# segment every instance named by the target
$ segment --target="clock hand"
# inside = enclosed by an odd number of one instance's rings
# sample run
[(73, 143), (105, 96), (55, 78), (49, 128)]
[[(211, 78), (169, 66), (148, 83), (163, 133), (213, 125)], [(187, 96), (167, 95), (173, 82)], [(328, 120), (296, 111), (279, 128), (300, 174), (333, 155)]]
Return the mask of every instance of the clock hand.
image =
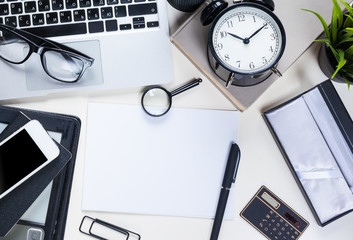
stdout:
[(256, 31), (249, 37), (247, 39), (249, 40), (258, 33), (265, 27), (267, 26), (267, 24), (266, 22), (263, 26)]
[(239, 36), (232, 33), (227, 32), (227, 34), (231, 35), (231, 36), (241, 40), (244, 41), (244, 39), (240, 37)]

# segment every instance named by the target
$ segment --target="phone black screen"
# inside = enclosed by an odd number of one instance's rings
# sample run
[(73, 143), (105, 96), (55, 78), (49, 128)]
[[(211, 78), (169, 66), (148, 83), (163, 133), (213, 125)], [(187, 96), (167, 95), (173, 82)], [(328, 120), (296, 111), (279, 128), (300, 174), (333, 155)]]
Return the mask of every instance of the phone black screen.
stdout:
[(4, 193), (4, 192), (10, 188), (19, 181), (25, 177), (42, 164), (47, 161), (45, 156), (33, 140), (25, 129), (22, 130), (2, 145), (0, 147), (0, 194)]

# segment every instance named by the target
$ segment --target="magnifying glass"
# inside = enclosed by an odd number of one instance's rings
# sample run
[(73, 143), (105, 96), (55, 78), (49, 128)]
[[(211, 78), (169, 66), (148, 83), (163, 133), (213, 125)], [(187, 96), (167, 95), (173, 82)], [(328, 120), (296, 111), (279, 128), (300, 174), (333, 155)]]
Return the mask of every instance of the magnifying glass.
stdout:
[(194, 87), (198, 85), (202, 82), (202, 79), (198, 78), (170, 92), (163, 87), (157, 86), (152, 87), (145, 90), (142, 96), (141, 101), (142, 106), (145, 112), (151, 116), (156, 117), (161, 116), (165, 114), (170, 110), (172, 103), (172, 97), (176, 95)]

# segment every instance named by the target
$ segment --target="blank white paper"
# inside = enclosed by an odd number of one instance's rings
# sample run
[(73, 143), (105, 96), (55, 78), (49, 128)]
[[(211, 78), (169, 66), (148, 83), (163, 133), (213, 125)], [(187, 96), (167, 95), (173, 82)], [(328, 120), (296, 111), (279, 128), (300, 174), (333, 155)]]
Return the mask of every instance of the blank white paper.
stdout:
[[(215, 214), (226, 164), (230, 148), (232, 142), (236, 142), (238, 125), (238, 112), (232, 111), (192, 109), (173, 108), (164, 116), (157, 118), (151, 117), (144, 113), (141, 106), (89, 103), (88, 108), (87, 136), (82, 210), (162, 215), (212, 218)], [(234, 196), (231, 191), (228, 201), (225, 218), (231, 219), (235, 216), (234, 205)]]

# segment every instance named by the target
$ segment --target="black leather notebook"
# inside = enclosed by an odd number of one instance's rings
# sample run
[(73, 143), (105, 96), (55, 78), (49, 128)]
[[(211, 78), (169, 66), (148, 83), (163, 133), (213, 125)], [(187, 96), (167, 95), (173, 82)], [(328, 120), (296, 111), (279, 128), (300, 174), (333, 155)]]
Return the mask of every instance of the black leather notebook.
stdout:
[[(48, 132), (59, 144), (60, 153), (59, 157), (46, 166), (0, 200), (0, 239), (8, 239), (15, 240), (19, 239), (50, 240), (54, 239), (56, 240), (63, 239), (69, 202), (72, 181), (79, 138), (81, 124), (80, 119), (74, 116), (38, 111), (0, 106), (0, 125), (6, 128), (0, 133), (0, 142), (12, 133), (32, 119), (38, 120)], [(48, 194), (44, 195), (45, 190)]]

